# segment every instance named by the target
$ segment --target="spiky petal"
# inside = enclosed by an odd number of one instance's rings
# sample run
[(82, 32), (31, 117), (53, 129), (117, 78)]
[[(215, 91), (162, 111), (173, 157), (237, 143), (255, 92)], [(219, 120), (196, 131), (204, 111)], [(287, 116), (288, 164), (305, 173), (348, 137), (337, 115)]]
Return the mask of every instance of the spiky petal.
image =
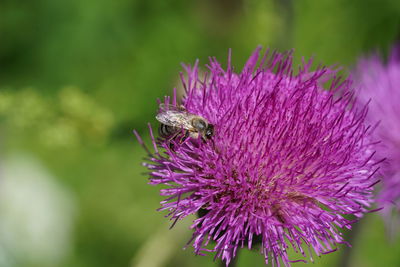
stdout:
[[(295, 75), (292, 69), (291, 51), (283, 55), (278, 53), (265, 54), (257, 68), (260, 47), (251, 56), (241, 72), (235, 74), (228, 58), (228, 66), (225, 71), (215, 58), (210, 59), (207, 73), (200, 79), (197, 63), (193, 67), (185, 66), (187, 78), (182, 81), (187, 94), (182, 103), (188, 112), (202, 116), (215, 126), (215, 133), (211, 140), (205, 142), (201, 139), (152, 139), (155, 150), (145, 165), (150, 169), (150, 183), (154, 185), (165, 185), (160, 194), (169, 197), (163, 201), (161, 210), (168, 210), (170, 219), (176, 222), (191, 214), (200, 213), (200, 217), (192, 222), (193, 236), (191, 242), (197, 255), (207, 251), (216, 252), (215, 257), (220, 257), (228, 264), (241, 247), (253, 248), (256, 239), (261, 241), (261, 250), (266, 260), (274, 265), (290, 265), (287, 250), (293, 249), (304, 257), (312, 255), (303, 250), (306, 246), (318, 255), (334, 251), (339, 243), (344, 243), (340, 229), (347, 228), (367, 211), (371, 204), (373, 186), (376, 182), (374, 175), (378, 167), (374, 155), (374, 144), (369, 137), (369, 128), (364, 122), (368, 108), (356, 109), (353, 104), (351, 81), (334, 79), (335, 72), (326, 68), (320, 68), (310, 72), (311, 61), (302, 64)], [(330, 80), (330, 91), (324, 90), (321, 85)], [(176, 104), (175, 95), (172, 101)]]
[[(368, 115), (366, 119), (371, 123), (379, 121), (379, 125), (374, 132), (374, 135), (382, 141), (378, 151), (381, 157), (388, 157), (382, 169), (383, 176), (382, 189), (377, 196), (382, 205), (392, 207), (394, 202), (399, 210), (400, 192), (400, 47), (395, 47), (386, 63), (385, 64), (379, 55), (375, 54), (367, 58), (360, 59), (354, 72), (355, 79), (357, 80), (359, 88), (359, 94), (358, 98), (361, 106), (370, 101)], [(390, 213), (390, 208), (385, 210)]]

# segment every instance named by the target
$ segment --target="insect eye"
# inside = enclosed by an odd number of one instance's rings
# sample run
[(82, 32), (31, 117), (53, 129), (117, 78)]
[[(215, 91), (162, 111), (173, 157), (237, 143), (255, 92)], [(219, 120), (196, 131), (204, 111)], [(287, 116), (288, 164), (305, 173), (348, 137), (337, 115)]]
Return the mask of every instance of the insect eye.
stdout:
[(207, 139), (211, 139), (212, 135), (213, 137), (214, 131), (214, 127), (213, 125), (209, 125), (206, 131), (205, 136)]

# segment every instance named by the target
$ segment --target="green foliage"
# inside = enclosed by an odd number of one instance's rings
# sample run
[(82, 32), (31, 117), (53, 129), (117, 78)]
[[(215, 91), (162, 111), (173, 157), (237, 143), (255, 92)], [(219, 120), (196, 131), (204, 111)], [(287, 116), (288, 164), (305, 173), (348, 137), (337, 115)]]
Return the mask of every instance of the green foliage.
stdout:
[(113, 126), (114, 121), (112, 112), (100, 106), (87, 95), (83, 93), (78, 89), (73, 87), (65, 87), (60, 90), (56, 96), (46, 97), (41, 94), (32, 88), (25, 89), (20, 91), (2, 91), (0, 94), (0, 114), (3, 120), (2, 126), (4, 132), (9, 135), (12, 140), (29, 138), (29, 142), (34, 142), (44, 147), (69, 148), (75, 148), (82, 143), (89, 144), (103, 144), (106, 140)]
[(294, 1), (293, 40), (293, 45), (297, 51), (297, 55), (301, 55), (306, 57), (315, 56), (318, 62), (323, 62), (326, 64), (353, 64), (357, 57), (376, 50), (388, 51), (397, 37), (400, 29), (400, 6), (397, 1), (389, 0), (378, 1), (374, 0), (359, 0), (351, 1), (339, 0), (335, 1), (327, 0), (316, 1), (308, 0)]

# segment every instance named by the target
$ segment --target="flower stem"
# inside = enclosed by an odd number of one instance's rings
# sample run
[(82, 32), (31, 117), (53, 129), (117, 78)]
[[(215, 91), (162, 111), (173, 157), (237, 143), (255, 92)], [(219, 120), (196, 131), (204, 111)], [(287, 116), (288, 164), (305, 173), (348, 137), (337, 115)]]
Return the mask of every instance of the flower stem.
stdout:
[[(362, 224), (360, 221), (353, 225), (351, 230), (347, 232), (347, 234), (345, 240), (351, 244), (353, 245), (357, 242), (357, 238), (360, 234), (362, 226)], [(340, 264), (339, 266), (345, 267), (349, 267), (351, 262), (351, 254), (354, 249), (350, 247), (345, 247), (340, 259)]]

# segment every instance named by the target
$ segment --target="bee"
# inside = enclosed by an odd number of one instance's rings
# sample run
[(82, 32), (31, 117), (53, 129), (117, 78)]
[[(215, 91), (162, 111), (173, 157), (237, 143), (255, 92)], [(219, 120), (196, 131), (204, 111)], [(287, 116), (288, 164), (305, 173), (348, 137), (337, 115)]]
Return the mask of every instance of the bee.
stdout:
[(161, 137), (173, 139), (184, 129), (184, 138), (190, 137), (197, 139), (200, 135), (204, 141), (210, 140), (214, 133), (214, 125), (209, 123), (206, 119), (198, 115), (193, 114), (186, 111), (184, 107), (175, 107), (170, 105), (160, 104), (160, 108), (161, 112), (156, 115), (156, 119), (161, 123), (159, 129), (159, 133)]

